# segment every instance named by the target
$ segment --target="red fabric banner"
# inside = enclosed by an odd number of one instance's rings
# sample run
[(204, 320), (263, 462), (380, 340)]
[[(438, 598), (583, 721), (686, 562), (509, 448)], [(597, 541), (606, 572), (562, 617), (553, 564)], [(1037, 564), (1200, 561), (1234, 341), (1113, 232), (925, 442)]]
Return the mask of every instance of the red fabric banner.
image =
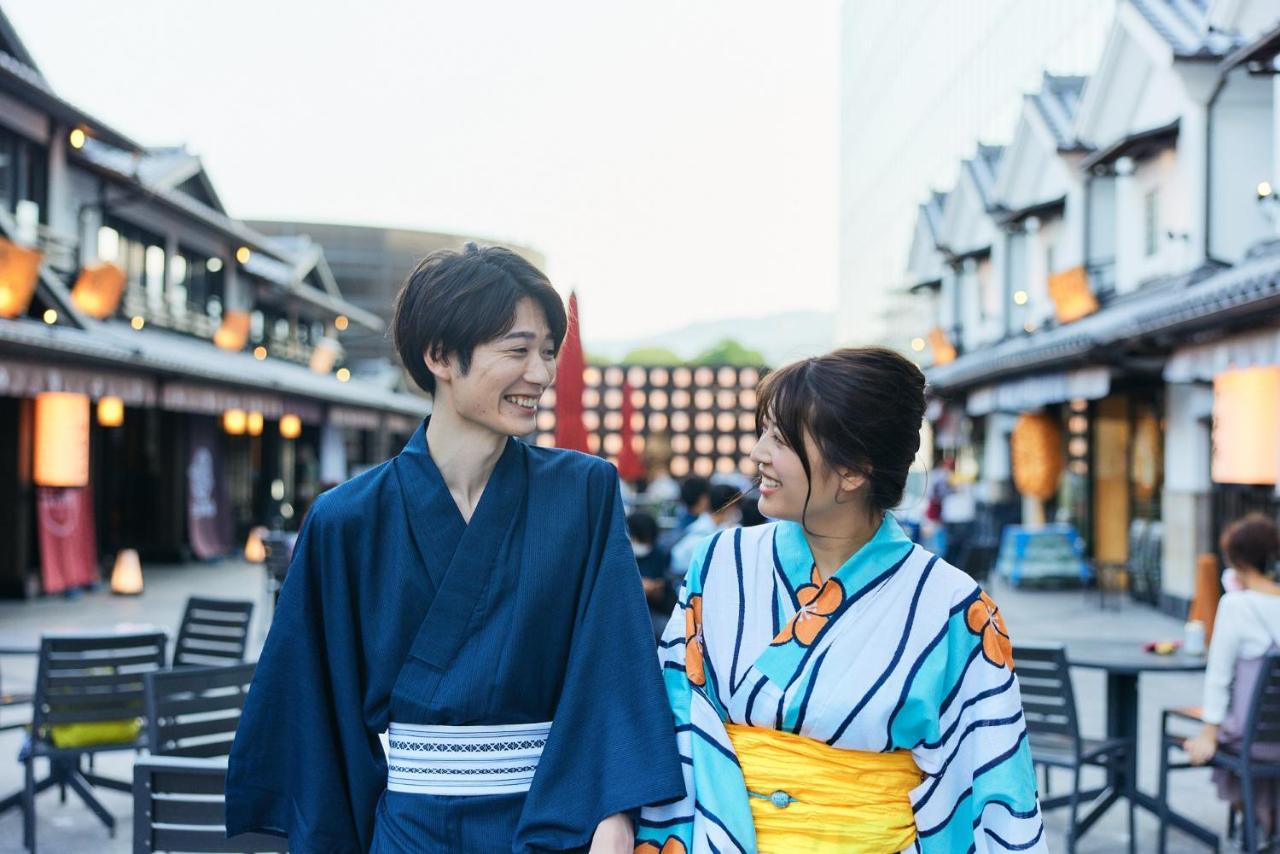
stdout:
[(559, 354), (557, 372), (555, 406), (556, 421), (555, 442), (556, 447), (589, 453), (586, 430), (583, 421), (582, 399), (584, 388), (585, 359), (581, 342), (576, 293), (571, 293), (568, 308), (568, 326), (565, 339)]
[(91, 491), (89, 487), (36, 487), (39, 544), (41, 553), (42, 584), (45, 594), (53, 594), (99, 582), (96, 538)]

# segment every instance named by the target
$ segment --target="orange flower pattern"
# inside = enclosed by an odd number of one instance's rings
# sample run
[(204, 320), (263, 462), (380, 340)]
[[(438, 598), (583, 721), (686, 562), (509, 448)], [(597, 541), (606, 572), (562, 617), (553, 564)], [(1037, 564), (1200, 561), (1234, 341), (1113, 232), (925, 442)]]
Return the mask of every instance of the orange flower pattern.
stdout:
[(634, 850), (634, 854), (686, 854), (686, 848), (682, 841), (674, 836), (669, 836), (660, 850), (656, 842), (649, 841), (644, 842), (636, 846)]
[(996, 604), (987, 593), (981, 592), (979, 598), (969, 606), (966, 616), (968, 629), (981, 637), (984, 657), (996, 666), (1013, 668), (1012, 645), (1003, 619)]
[(690, 683), (699, 687), (705, 686), (705, 678), (703, 654), (702, 613), (702, 596), (692, 595), (685, 609), (685, 668), (687, 677)]
[(815, 564), (812, 570), (811, 583), (797, 588), (796, 597), (800, 605), (797, 612), (772, 641), (772, 645), (780, 645), (794, 639), (800, 646), (809, 647), (845, 599), (845, 592), (841, 583), (833, 577), (823, 582)]

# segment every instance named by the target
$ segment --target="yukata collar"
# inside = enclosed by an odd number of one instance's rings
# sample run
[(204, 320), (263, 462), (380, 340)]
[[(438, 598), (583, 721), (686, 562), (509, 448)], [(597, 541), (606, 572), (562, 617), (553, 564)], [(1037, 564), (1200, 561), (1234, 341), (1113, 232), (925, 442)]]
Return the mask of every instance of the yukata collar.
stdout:
[[(900, 560), (914, 546), (891, 513), (886, 511), (881, 523), (873, 537), (848, 559), (834, 575), (848, 593), (856, 591)], [(775, 543), (781, 568), (792, 589), (811, 583), (814, 558), (804, 534), (803, 527), (797, 522), (783, 521), (778, 523)]]

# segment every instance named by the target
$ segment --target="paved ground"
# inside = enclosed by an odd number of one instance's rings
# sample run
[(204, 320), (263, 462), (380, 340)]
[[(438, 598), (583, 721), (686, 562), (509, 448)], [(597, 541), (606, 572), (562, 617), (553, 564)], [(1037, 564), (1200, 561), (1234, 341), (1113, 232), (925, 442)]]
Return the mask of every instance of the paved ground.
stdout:
[[(0, 602), (0, 645), (24, 636), (34, 638), (46, 628), (107, 628), (120, 623), (143, 623), (167, 628), (174, 637), (186, 597), (193, 594), (254, 599), (260, 603), (255, 616), (254, 647), (260, 646), (266, 630), (266, 597), (260, 568), (228, 561), (212, 566), (149, 567), (146, 572), (147, 590), (141, 597), (114, 597), (105, 591), (70, 600), (55, 598), (33, 602)], [(1140, 605), (1125, 603), (1120, 611), (1099, 609), (1096, 595), (1078, 592), (1018, 591), (997, 583), (991, 589), (1006, 616), (1014, 640), (1110, 639), (1118, 643), (1136, 643), (1159, 637), (1179, 637), (1181, 624)], [(101, 799), (117, 817), (119, 828), (114, 839), (73, 795), (64, 806), (52, 790), (38, 799), (40, 851), (47, 852), (127, 852), (131, 850), (131, 800), (127, 794), (106, 791)], [(1198, 704), (1201, 678), (1198, 674), (1172, 674), (1142, 677), (1140, 781), (1150, 792), (1156, 789), (1159, 713), (1166, 706)], [(1176, 777), (1175, 807), (1220, 831), (1225, 825), (1226, 807), (1216, 799), (1205, 772), (1192, 771)], [(1086, 734), (1102, 733), (1106, 701), (1102, 674), (1081, 670), (1075, 672), (1075, 685)], [(1078, 852), (1120, 852), (1126, 849), (1124, 810), (1116, 807), (1080, 842)], [(21, 787), (21, 770), (15, 758), (22, 738), (20, 731), (0, 732), (0, 797)], [(21, 817), (16, 810), (0, 816), (0, 853), (21, 851)], [(6, 687), (29, 684), (34, 675), (33, 660), (7, 658), (1, 663)], [(123, 779), (130, 778), (133, 753), (101, 756), (98, 771)], [(1156, 819), (1140, 812), (1137, 837), (1139, 852), (1155, 852)], [(1065, 815), (1060, 810), (1047, 816), (1052, 851), (1063, 850)], [(1204, 849), (1176, 832), (1171, 835), (1170, 852), (1198, 852)], [(1055, 778), (1054, 793), (1064, 791), (1066, 777)]]

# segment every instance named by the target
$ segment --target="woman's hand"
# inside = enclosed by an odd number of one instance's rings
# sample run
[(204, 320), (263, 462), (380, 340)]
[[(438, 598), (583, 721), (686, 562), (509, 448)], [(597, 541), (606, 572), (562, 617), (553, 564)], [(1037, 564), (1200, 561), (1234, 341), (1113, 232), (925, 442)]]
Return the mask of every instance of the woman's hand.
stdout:
[(602, 820), (594, 833), (590, 847), (590, 854), (632, 854), (635, 847), (635, 833), (630, 819), (624, 814), (615, 814)]
[(1209, 762), (1216, 753), (1218, 730), (1217, 725), (1206, 725), (1199, 734), (1184, 741), (1183, 746), (1184, 751), (1188, 754), (1191, 764), (1196, 765), (1203, 765)]

